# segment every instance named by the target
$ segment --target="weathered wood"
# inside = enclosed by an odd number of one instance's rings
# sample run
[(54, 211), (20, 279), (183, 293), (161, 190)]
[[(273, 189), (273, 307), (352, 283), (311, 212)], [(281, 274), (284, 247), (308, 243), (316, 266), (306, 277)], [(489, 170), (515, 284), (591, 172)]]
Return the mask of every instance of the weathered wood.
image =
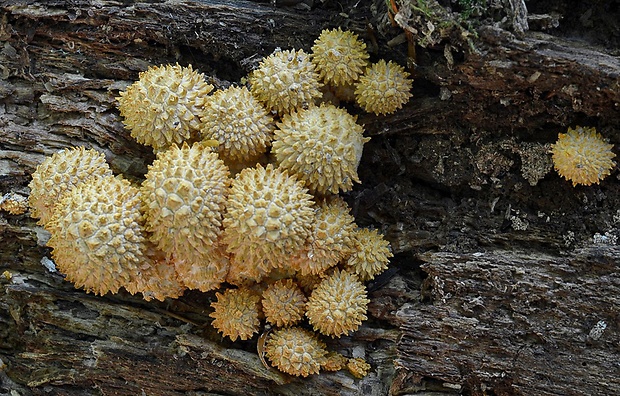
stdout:
[[(618, 247), (620, 196), (616, 171), (599, 186), (574, 188), (551, 171), (547, 148), (568, 125), (593, 125), (614, 144), (620, 142), (620, 63), (615, 46), (605, 48), (539, 31), (522, 32), (524, 14), (503, 22), (488, 21), (469, 31), (441, 4), (429, 0), (426, 13), (415, 11), (408, 21), (421, 45), (416, 50), (414, 96), (404, 109), (388, 117), (375, 117), (349, 105), (372, 139), (366, 146), (360, 169), (361, 184), (346, 196), (360, 225), (378, 227), (387, 235), (396, 254), (391, 272), (371, 285), (370, 319), (354, 336), (327, 342), (349, 356), (364, 356), (372, 365), (372, 373), (361, 381), (341, 372), (297, 380), (261, 366), (254, 342), (224, 343), (208, 324), (211, 294), (192, 292), (175, 301), (147, 302), (126, 293), (98, 298), (77, 289), (44, 267), (46, 233), (25, 215), (15, 216), (0, 211), (0, 268), (2, 288), (0, 295), (0, 395), (61, 394), (83, 395), (272, 394), (297, 395), (473, 394), (524, 395), (619, 394)], [(276, 47), (308, 49), (323, 27), (347, 26), (367, 40), (374, 60), (383, 57), (407, 63), (407, 42), (395, 45), (403, 30), (390, 24), (384, 2), (318, 2), (312, 10), (274, 7), (268, 3), (217, 1), (165, 1), (126, 3), (111, 1), (56, 1), (39, 4), (12, 0), (0, 4), (0, 192), (27, 195), (30, 175), (44, 156), (68, 146), (83, 145), (104, 151), (115, 172), (139, 180), (154, 157), (151, 150), (137, 144), (123, 127), (114, 97), (150, 65), (169, 63), (191, 64), (221, 87), (238, 80)]]
[(620, 285), (619, 248), (602, 246), (576, 250), (571, 256), (552, 256), (514, 251), (498, 251), (467, 254), (433, 253), (424, 256), (422, 268), (428, 275), (423, 286), (422, 301), (403, 304), (395, 315), (400, 322), (403, 336), (399, 342), (398, 365), (422, 377), (438, 377), (460, 389), (465, 385), (472, 394), (483, 394), (489, 385), (495, 394), (518, 395), (548, 394), (553, 395), (594, 394), (601, 395), (613, 393), (620, 387), (619, 367), (620, 335), (617, 329), (620, 318), (617, 308)]

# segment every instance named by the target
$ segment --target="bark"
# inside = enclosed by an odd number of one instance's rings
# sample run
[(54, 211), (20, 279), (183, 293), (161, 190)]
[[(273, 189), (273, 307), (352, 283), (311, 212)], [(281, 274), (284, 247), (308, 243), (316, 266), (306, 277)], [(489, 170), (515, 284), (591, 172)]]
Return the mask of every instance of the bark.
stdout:
[(75, 395), (277, 394), (290, 395), (392, 394), (601, 395), (620, 393), (619, 249), (616, 245), (620, 220), (617, 170), (599, 185), (575, 187), (552, 171), (548, 148), (569, 125), (593, 126), (613, 143), (620, 143), (620, 29), (609, 22), (618, 20), (618, 10), (610, 6), (555, 2), (528, 3), (529, 15), (522, 2), (488, 2), (488, 9), (476, 9), (483, 3), (463, 1), (450, 5), (433, 1), (401, 2), (392, 26), (383, 2), (319, 2), (315, 5), (216, 1), (91, 2), (78, 0), (37, 3), (23, 0), (0, 3), (0, 192), (27, 196), (30, 175), (45, 156), (65, 147), (83, 145), (104, 151), (114, 171), (139, 181), (153, 159), (152, 151), (136, 143), (122, 125), (114, 97), (150, 65), (169, 63), (191, 64), (209, 77), (217, 87), (238, 81), (276, 47), (309, 49), (322, 28), (342, 26), (356, 31), (368, 44), (373, 60), (384, 58), (407, 64), (415, 79), (412, 100), (400, 111), (386, 117), (363, 114), (359, 108), (348, 106), (372, 138), (365, 148), (359, 171), (363, 183), (346, 195), (359, 225), (378, 227), (391, 242), (395, 255), (388, 273), (370, 284), (370, 319), (352, 336), (326, 342), (348, 356), (363, 356), (372, 364), (372, 373), (360, 381), (343, 372), (322, 374), (305, 379), (292, 378), (260, 364), (255, 341), (231, 343), (222, 340), (209, 325), (211, 293), (189, 292), (177, 300), (151, 303), (125, 293), (97, 297), (75, 289), (59, 273), (47, 270), (46, 232), (27, 216), (0, 211), (0, 267), (2, 290), (0, 297), (0, 395), (70, 394)]

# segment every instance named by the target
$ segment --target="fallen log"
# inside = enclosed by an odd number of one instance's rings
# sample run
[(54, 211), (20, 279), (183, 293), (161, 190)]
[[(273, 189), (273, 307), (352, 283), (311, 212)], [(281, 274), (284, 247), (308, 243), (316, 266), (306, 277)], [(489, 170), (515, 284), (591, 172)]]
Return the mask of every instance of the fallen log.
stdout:
[[(260, 2), (194, 1), (114, 2), (56, 1), (43, 4), (14, 0), (0, 4), (0, 189), (5, 201), (27, 196), (30, 176), (44, 157), (62, 148), (81, 145), (102, 150), (115, 172), (140, 181), (154, 157), (151, 150), (135, 142), (124, 128), (114, 98), (148, 66), (169, 63), (191, 64), (219, 87), (239, 80), (277, 47), (308, 49), (323, 28), (341, 26), (354, 30), (368, 43), (373, 59), (388, 58), (408, 66), (414, 77), (413, 98), (402, 110), (384, 118), (369, 115), (350, 104), (371, 140), (365, 147), (359, 171), (363, 183), (346, 195), (359, 225), (379, 228), (391, 242), (395, 255), (388, 273), (370, 284), (370, 319), (352, 336), (326, 342), (349, 356), (364, 357), (371, 365), (371, 374), (360, 380), (340, 371), (297, 380), (261, 364), (254, 342), (225, 342), (209, 325), (211, 293), (188, 292), (176, 301), (148, 302), (127, 293), (97, 297), (75, 289), (50, 264), (45, 231), (26, 215), (0, 211), (0, 268), (2, 287), (0, 294), (0, 395), (63, 394), (131, 395), (230, 394), (335, 395), (473, 394), (518, 395), (602, 395), (619, 393), (618, 264), (618, 187), (616, 171), (599, 185), (574, 187), (553, 172), (548, 148), (568, 126), (591, 125), (613, 143), (620, 142), (620, 89), (617, 30), (604, 26), (578, 38), (580, 18), (565, 11), (563, 20), (540, 4), (527, 4), (539, 13), (530, 16), (518, 1), (501, 9), (477, 10), (435, 2), (401, 3), (389, 13), (385, 1), (363, 4), (353, 1), (287, 4)], [(588, 21), (606, 20), (614, 11), (592, 5)]]

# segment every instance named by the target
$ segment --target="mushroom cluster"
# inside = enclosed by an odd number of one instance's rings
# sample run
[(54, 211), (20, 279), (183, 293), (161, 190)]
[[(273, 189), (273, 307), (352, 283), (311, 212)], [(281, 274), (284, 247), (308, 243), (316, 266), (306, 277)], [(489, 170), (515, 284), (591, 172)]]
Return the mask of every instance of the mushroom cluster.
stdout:
[[(327, 351), (321, 337), (340, 337), (355, 332), (366, 318), (368, 296), (364, 283), (386, 269), (391, 253), (388, 243), (378, 231), (358, 228), (346, 202), (336, 194), (360, 182), (357, 171), (366, 139), (362, 126), (345, 110), (322, 100), (322, 85), (356, 92), (358, 102), (368, 111), (385, 114), (393, 112), (408, 100), (411, 84), (401, 67), (368, 66), (365, 46), (353, 33), (336, 30), (323, 32), (309, 55), (302, 50), (278, 51), (266, 58), (248, 78), (249, 85), (214, 91), (203, 75), (189, 67), (165, 66), (150, 68), (118, 98), (121, 116), (137, 141), (152, 146), (157, 155), (139, 187), (113, 174), (101, 153), (87, 148), (67, 149), (46, 159), (32, 176), (30, 202), (31, 212), (52, 235), (49, 244), (58, 269), (77, 286), (97, 294), (116, 293), (121, 287), (150, 299), (177, 298), (185, 289), (218, 290), (212, 308), (213, 327), (233, 341), (250, 339), (260, 332), (264, 321), (274, 328), (267, 336), (264, 353), (275, 368), (292, 375), (303, 376), (348, 367), (356, 377), (369, 371), (367, 363)], [(376, 98), (366, 98), (368, 88)]]

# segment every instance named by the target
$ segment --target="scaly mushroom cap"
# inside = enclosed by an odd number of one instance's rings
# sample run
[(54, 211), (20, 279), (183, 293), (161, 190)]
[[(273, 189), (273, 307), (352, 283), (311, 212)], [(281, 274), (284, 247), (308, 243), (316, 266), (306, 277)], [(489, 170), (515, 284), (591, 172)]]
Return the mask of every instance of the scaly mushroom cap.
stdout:
[(287, 113), (294, 109), (298, 109), (312, 104), (315, 98), (321, 98), (319, 78), (311, 61), (309, 55), (302, 50), (297, 51), (293, 50), (276, 50), (273, 54), (262, 60), (258, 68), (250, 74), (249, 79), (252, 94), (269, 109), (281, 114)]
[(64, 194), (48, 224), (51, 235), (48, 245), (54, 249), (52, 255), (59, 270), (66, 274), (68, 280), (74, 283), (76, 287), (83, 287), (88, 291), (102, 295), (109, 291), (115, 294), (120, 287), (128, 284), (138, 276), (138, 271), (143, 263), (146, 246), (143, 234), (139, 190), (125, 180), (111, 176), (100, 178), (92, 178)]
[(326, 83), (336, 85), (345, 85), (355, 82), (363, 73), (367, 63), (369, 56), (366, 50), (366, 44), (358, 39), (357, 35), (349, 31), (343, 31), (339, 28), (332, 30), (323, 30), (312, 49), (312, 61), (316, 67), (321, 79)]
[(25, 213), (28, 209), (28, 198), (20, 194), (9, 192), (0, 198), (0, 211), (4, 210), (13, 215), (20, 215)]
[(380, 61), (368, 67), (364, 75), (360, 77), (355, 92), (357, 102), (366, 112), (378, 114), (389, 114), (401, 108), (408, 101), (411, 96), (412, 80), (408, 79), (409, 73), (405, 72), (403, 67), (390, 61), (386, 64), (385, 59)]
[(394, 256), (390, 250), (389, 243), (377, 230), (373, 230), (361, 228), (356, 230), (352, 235), (353, 252), (347, 261), (347, 266), (363, 281), (369, 281), (388, 268), (389, 258)]
[(283, 279), (275, 282), (267, 287), (262, 296), (262, 308), (268, 322), (278, 327), (289, 326), (293, 325), (301, 320), (305, 311), (306, 298), (298, 285), (291, 279)]
[(319, 373), (321, 366), (325, 361), (325, 357), (327, 353), (325, 346), (312, 332), (296, 327), (289, 327), (274, 331), (269, 337), (265, 346), (265, 353), (274, 366), (280, 370), (291, 375), (307, 377), (309, 375)]
[(140, 73), (139, 80), (127, 88), (126, 92), (121, 92), (118, 98), (120, 114), (124, 117), (124, 124), (131, 132), (131, 136), (135, 138), (139, 143), (151, 146), (156, 150), (164, 149), (175, 143), (179, 144), (200, 131), (200, 122), (199, 117), (202, 113), (207, 96), (214, 87), (206, 82), (203, 74), (195, 72), (191, 66), (183, 67), (178, 64), (174, 66), (168, 65), (150, 68), (146, 71)]
[(214, 319), (211, 325), (225, 336), (228, 336), (232, 341), (236, 341), (237, 339), (246, 340), (252, 337), (253, 334), (258, 332), (260, 323), (259, 320), (259, 303), (260, 297), (249, 289), (228, 289), (221, 293), (216, 293), (217, 301), (210, 305), (215, 310), (209, 316)]
[(356, 276), (345, 271), (336, 270), (332, 275), (324, 279), (312, 293), (308, 300), (306, 315), (314, 329), (325, 335), (336, 337), (355, 331), (366, 317), (367, 306), (368, 302), (366, 289)]
[[(187, 286), (205, 291), (215, 288), (222, 282), (226, 272), (225, 263), (220, 260), (221, 253), (215, 253), (221, 231), (222, 220), (230, 182), (228, 169), (224, 164), (205, 142), (197, 142), (190, 147), (186, 142), (180, 149), (175, 144), (168, 149), (157, 154), (157, 159), (150, 165), (141, 189), (147, 230), (152, 233), (151, 240), (162, 251), (174, 257), (180, 277)], [(205, 276), (211, 273), (216, 279), (201, 278), (191, 279), (202, 272)]]
[(228, 89), (216, 91), (207, 102), (203, 116), (201, 117), (202, 125), (201, 131), (203, 138), (216, 140), (220, 143), (218, 152), (222, 158), (230, 161), (243, 162), (256, 159), (265, 152), (271, 141), (275, 127), (272, 118), (260, 102), (254, 98), (246, 87), (229, 87)]
[(60, 151), (47, 158), (40, 164), (32, 175), (32, 180), (29, 185), (30, 190), (29, 203), (32, 217), (39, 218), (38, 224), (45, 226), (51, 217), (54, 209), (62, 194), (92, 177), (98, 177), (111, 176), (112, 172), (105, 160), (105, 156), (99, 151), (79, 147)]
[(336, 265), (341, 260), (350, 254), (354, 242), (350, 239), (355, 230), (354, 218), (349, 213), (349, 207), (340, 197), (335, 196), (320, 203), (317, 208), (311, 236), (309, 242), (300, 254), (291, 259), (291, 265), (303, 275), (320, 274), (327, 269)]
[(297, 178), (280, 169), (275, 169), (270, 163), (265, 169), (261, 165), (241, 171), (233, 181), (227, 204), (227, 211), (224, 218), (224, 243), (228, 245), (228, 252), (232, 254), (231, 261), (231, 269), (237, 276), (232, 278), (244, 278), (258, 281), (272, 269), (288, 265), (290, 257), (302, 249), (310, 235), (312, 223), (314, 219), (312, 195), (307, 194), (307, 190)]
[(330, 351), (327, 355), (324, 363), (322, 364), (321, 369), (327, 371), (337, 371), (341, 370), (347, 366), (348, 360), (345, 356), (337, 352)]
[(566, 134), (560, 133), (558, 140), (552, 147), (552, 156), (555, 168), (559, 175), (572, 182), (574, 187), (578, 184), (589, 185), (594, 183), (598, 184), (603, 179), (610, 174), (611, 169), (616, 165), (612, 159), (616, 156), (612, 151), (613, 145), (606, 142), (601, 135), (597, 133), (595, 128), (577, 126), (575, 129), (569, 128)]
[(361, 158), (364, 143), (370, 139), (363, 137), (363, 128), (355, 122), (355, 118), (345, 111), (330, 104), (323, 104), (284, 116), (276, 131), (272, 149), (281, 167), (289, 170), (303, 180), (310, 190), (322, 194), (332, 193), (337, 194), (339, 190), (348, 191), (352, 188), (353, 181), (360, 183), (357, 173), (357, 169)]
[(369, 372), (371, 368), (370, 364), (367, 363), (364, 359), (360, 358), (350, 358), (347, 363), (347, 368), (350, 373), (356, 378), (360, 379), (366, 376)]

